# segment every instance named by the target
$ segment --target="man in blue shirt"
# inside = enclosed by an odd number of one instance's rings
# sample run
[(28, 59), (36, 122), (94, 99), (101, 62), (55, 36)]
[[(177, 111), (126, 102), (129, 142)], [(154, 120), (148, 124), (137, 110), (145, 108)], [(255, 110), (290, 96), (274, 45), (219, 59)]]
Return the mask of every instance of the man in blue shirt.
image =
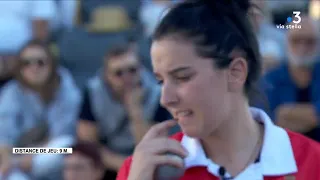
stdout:
[(289, 30), (287, 35), (288, 45), (288, 62), (267, 73), (264, 78), (268, 85), (266, 90), (270, 106), (271, 114), (276, 124), (285, 128), (304, 134), (309, 137), (320, 142), (320, 64), (317, 51), (319, 46), (319, 32), (318, 28), (312, 19), (308, 17), (301, 17), (301, 29), (293, 29)]

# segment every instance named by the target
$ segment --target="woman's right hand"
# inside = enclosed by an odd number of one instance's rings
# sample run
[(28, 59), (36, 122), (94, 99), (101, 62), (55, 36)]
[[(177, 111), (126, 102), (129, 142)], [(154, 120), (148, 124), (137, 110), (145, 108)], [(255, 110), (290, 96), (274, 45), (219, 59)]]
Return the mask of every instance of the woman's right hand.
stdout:
[[(153, 180), (155, 171), (158, 165), (171, 165), (178, 168), (183, 168), (184, 166), (183, 158), (187, 156), (187, 152), (179, 142), (175, 140), (168, 137), (168, 130), (176, 124), (176, 122), (171, 120), (170, 121), (166, 121), (153, 126), (146, 134), (144, 137), (136, 147), (133, 155), (132, 162), (130, 169), (128, 180)], [(168, 153), (175, 154), (182, 158), (176, 158), (167, 154)]]

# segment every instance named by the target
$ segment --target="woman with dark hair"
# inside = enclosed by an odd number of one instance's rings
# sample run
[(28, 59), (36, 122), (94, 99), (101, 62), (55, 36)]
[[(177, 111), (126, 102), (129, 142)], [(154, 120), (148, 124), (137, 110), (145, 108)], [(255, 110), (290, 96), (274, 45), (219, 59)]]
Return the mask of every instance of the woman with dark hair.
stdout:
[(65, 159), (64, 160), (64, 169), (63, 174), (64, 180), (102, 180), (104, 168), (102, 157), (100, 151), (100, 146), (94, 143), (93, 143), (86, 141), (80, 141), (78, 142), (72, 146), (72, 154), (67, 155)]
[[(78, 113), (81, 100), (80, 93), (71, 76), (66, 70), (58, 66), (51, 53), (47, 45), (37, 41), (29, 41), (22, 49), (19, 54), (18, 66), (15, 79), (5, 85), (0, 96), (0, 115), (1, 119), (0, 128), (0, 152), (4, 152), (12, 147), (23, 146), (33, 147), (36, 146), (61, 147), (67, 147), (71, 145), (75, 136), (75, 131)], [(15, 157), (11, 158), (7, 153), (5, 161), (1, 161), (0, 168), (0, 175), (7, 174), (9, 180), (11, 176), (8, 171), (13, 172), (14, 176), (15, 169), (19, 170), (26, 174), (30, 175), (33, 180), (42, 177), (47, 177), (49, 173), (53, 172), (63, 163), (62, 156), (56, 155), (39, 155)]]
[[(161, 123), (152, 127), (136, 147), (133, 156), (125, 161), (118, 175), (118, 180), (182, 179), (187, 180), (201, 179), (206, 180), (226, 179), (247, 180), (260, 180), (265, 179), (272, 180), (289, 178), (300, 180), (309, 179), (320, 180), (320, 149), (319, 144), (303, 136), (281, 128), (273, 124), (271, 120), (265, 112), (259, 109), (248, 107), (248, 95), (252, 91), (261, 71), (261, 63), (257, 41), (248, 19), (247, 14), (250, 5), (248, 0), (195, 0), (182, 2), (169, 10), (155, 30), (151, 51), (152, 61), (154, 72), (162, 87), (161, 104), (171, 112), (175, 120)], [(177, 122), (183, 131), (168, 139), (165, 132), (168, 128), (172, 126)]]

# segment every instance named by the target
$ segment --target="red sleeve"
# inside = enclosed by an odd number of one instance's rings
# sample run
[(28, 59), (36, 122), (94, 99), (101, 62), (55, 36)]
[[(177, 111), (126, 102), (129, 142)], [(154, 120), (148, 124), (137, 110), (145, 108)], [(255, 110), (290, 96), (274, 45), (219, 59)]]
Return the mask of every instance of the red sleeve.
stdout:
[(124, 162), (122, 166), (118, 172), (116, 180), (127, 180), (129, 175), (130, 168), (132, 160), (132, 157), (128, 157)]

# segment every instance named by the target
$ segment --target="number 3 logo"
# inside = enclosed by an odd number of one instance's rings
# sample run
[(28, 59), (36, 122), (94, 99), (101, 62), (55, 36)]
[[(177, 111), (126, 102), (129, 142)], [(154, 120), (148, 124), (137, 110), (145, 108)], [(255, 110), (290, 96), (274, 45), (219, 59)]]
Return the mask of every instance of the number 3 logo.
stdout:
[(300, 12), (301, 13), (300, 11), (293, 11), (294, 17), (298, 19), (293, 20), (293, 23), (297, 24), (301, 22)]

